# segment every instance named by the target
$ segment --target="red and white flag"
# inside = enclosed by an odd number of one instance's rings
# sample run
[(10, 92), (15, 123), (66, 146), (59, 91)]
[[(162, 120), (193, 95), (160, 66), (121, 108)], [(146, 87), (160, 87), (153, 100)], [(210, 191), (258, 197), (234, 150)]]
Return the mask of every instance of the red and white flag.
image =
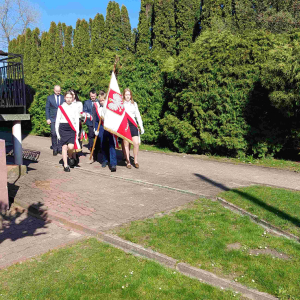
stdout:
[(128, 142), (132, 144), (132, 139), (131, 132), (129, 126), (128, 120), (137, 127), (137, 125), (133, 119), (126, 113), (122, 97), (117, 81), (115, 74), (112, 72), (109, 88), (109, 90), (106, 101), (104, 105), (104, 129), (117, 136), (128, 141)]

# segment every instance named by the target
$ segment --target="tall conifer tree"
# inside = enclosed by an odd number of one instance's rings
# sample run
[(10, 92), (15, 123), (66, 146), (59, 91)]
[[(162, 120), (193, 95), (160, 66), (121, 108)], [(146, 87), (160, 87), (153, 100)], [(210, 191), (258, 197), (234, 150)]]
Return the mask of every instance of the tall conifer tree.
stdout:
[(154, 0), (142, 0), (141, 3), (141, 9), (139, 15), (139, 21), (137, 30), (137, 34), (133, 37), (136, 44), (136, 49), (137, 53), (142, 54), (143, 54), (147, 53), (152, 45), (152, 18), (153, 14)]
[(32, 33), (31, 59), (31, 63), (30, 68), (32, 75), (32, 84), (33, 86), (38, 79), (36, 76), (36, 75), (39, 71), (40, 63), (40, 48), (41, 44), (40, 37), (40, 32), (39, 28), (35, 28)]
[(26, 84), (28, 82), (29, 84), (31, 77), (31, 70), (30, 66), (31, 60), (31, 55), (32, 37), (32, 32), (30, 28), (27, 28), (26, 30), (25, 37), (25, 41), (24, 58), (23, 62), (24, 66), (24, 75)]
[(131, 26), (129, 17), (128, 12), (126, 6), (122, 5), (121, 10), (121, 20), (122, 38), (122, 49), (125, 50), (130, 50), (131, 48)]
[(76, 24), (76, 27), (74, 35), (74, 50), (73, 52), (75, 61), (74, 59), (75, 66), (80, 68), (81, 70), (85, 69), (86, 70), (87, 69), (89, 64), (90, 48), (89, 28), (89, 24), (83, 19), (84, 20), (78, 20)]
[(49, 28), (48, 50), (47, 48), (48, 56), (48, 67), (50, 71), (51, 69), (51, 73), (56, 74), (58, 74), (59, 66), (59, 65), (56, 59), (56, 50), (57, 44), (56, 46), (57, 34), (57, 26), (55, 22), (51, 22), (50, 29)]
[[(202, 12), (201, 23), (203, 30), (214, 27), (216, 29), (220, 30), (231, 27), (234, 13), (233, 12), (233, 8), (235, 5), (235, 0), (203, 0)], [(246, 1), (247, 5), (251, 6), (251, 1)]]
[(24, 58), (25, 42), (25, 35), (23, 34), (21, 35), (19, 35), (17, 39), (18, 41), (17, 45), (18, 53), (19, 55), (20, 53), (23, 57)]
[(176, 31), (176, 39), (177, 51), (179, 52), (186, 47), (192, 42), (194, 30), (197, 25), (197, 23), (200, 13), (200, 0), (175, 0), (175, 9)]
[(175, 35), (176, 37), (175, 18), (174, 0), (155, 0), (154, 11), (154, 22), (153, 29), (154, 35), (153, 46), (153, 50), (161, 55), (171, 55), (175, 54), (176, 44)]
[(73, 40), (73, 30), (72, 26), (67, 26), (69, 27), (66, 27), (64, 38), (64, 62), (63, 69), (65, 74), (70, 72), (74, 67), (74, 61), (75, 57), (73, 55), (73, 48), (72, 44)]
[(106, 31), (106, 41), (105, 46), (109, 49), (114, 51), (118, 51), (122, 46), (121, 42), (122, 38), (121, 25), (121, 16), (119, 4), (114, 1), (110, 1), (108, 4), (107, 8), (105, 25)]
[(95, 17), (92, 23), (91, 42), (91, 51), (93, 56), (95, 57), (101, 53), (103, 52), (104, 41), (105, 25), (105, 21), (103, 15), (98, 13)]
[[(63, 62), (64, 64), (63, 57), (63, 35), (62, 24), (59, 22), (57, 26), (55, 41), (55, 59), (56, 65), (61, 71), (63, 68)], [(63, 72), (59, 72), (60, 76), (62, 73)]]

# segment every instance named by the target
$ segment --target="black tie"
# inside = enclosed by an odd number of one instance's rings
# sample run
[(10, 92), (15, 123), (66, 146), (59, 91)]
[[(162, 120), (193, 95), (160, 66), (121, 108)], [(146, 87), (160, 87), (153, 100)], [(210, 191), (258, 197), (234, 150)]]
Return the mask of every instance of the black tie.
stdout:
[(57, 95), (57, 106), (61, 105), (60, 104), (59, 101), (60, 103), (59, 99), (59, 95)]

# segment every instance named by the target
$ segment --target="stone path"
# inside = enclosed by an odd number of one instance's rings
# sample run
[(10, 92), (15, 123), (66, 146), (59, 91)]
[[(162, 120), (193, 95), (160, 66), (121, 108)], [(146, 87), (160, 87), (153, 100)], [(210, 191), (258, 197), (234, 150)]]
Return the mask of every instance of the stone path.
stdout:
[(17, 206), (13, 205), (8, 213), (0, 215), (0, 268), (3, 268), (12, 264), (46, 252), (52, 249), (78, 241), (83, 238), (83, 234), (75, 231), (66, 229), (63, 225), (56, 222), (36, 218), (27, 213), (28, 211)]

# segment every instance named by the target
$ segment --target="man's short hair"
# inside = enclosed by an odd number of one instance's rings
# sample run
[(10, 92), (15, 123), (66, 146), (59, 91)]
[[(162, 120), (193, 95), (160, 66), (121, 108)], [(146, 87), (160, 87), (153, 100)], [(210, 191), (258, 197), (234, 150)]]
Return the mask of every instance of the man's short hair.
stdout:
[(90, 93), (94, 94), (98, 94), (97, 93), (95, 89), (91, 89), (90, 92)]

